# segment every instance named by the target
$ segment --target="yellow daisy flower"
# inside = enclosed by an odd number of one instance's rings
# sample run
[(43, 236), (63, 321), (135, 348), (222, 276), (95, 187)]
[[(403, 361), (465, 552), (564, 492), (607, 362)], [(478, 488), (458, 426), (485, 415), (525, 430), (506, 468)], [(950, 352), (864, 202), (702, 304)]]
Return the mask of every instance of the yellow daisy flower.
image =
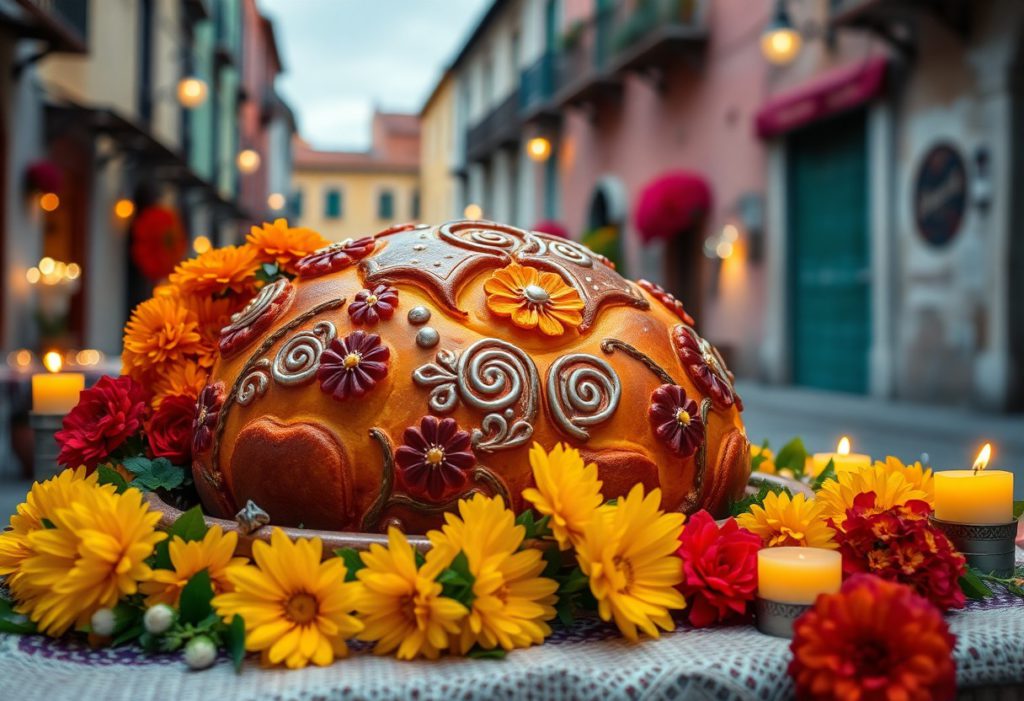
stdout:
[(578, 292), (555, 273), (540, 271), (536, 268), (513, 263), (503, 268), (494, 271), (484, 286), (487, 297), (487, 307), (497, 316), (510, 317), (514, 325), (526, 329), (539, 328), (542, 333), (549, 336), (563, 335), (565, 327), (576, 328), (582, 321), (581, 311), (585, 306)]
[(179, 288), (183, 294), (201, 296), (221, 295), (227, 292), (244, 295), (253, 292), (255, 285), (255, 276), (258, 265), (257, 251), (249, 246), (228, 246), (212, 249), (196, 257), (180, 263), (170, 277), (170, 282)]
[(776, 473), (777, 469), (774, 461), (775, 457), (773, 451), (767, 448), (751, 443), (750, 446), (750, 456), (752, 460), (760, 456), (762, 459), (757, 465), (756, 470), (766, 474), (772, 474)]
[(294, 273), (294, 263), (312, 252), (329, 245), (330, 241), (311, 229), (303, 227), (289, 227), (286, 219), (280, 218), (271, 223), (264, 223), (261, 227), (253, 226), (247, 238), (248, 245), (255, 249), (260, 260), (267, 262), (275, 262), (283, 269)]
[(27, 615), (45, 633), (58, 637), (72, 625), (83, 626), (97, 609), (113, 607), (123, 597), (137, 593), (140, 582), (148, 580), (153, 573), (145, 561), (152, 553), (155, 545), (167, 536), (154, 528), (161, 515), (149, 509), (140, 491), (131, 488), (119, 495), (107, 489), (92, 485), (75, 495), (70, 505), (56, 510), (49, 519), (53, 526), (33, 531), (27, 537), (33, 553), (22, 562), (17, 611)]
[(808, 500), (802, 492), (791, 497), (784, 492), (768, 494), (762, 505), (754, 505), (749, 512), (744, 513), (736, 518), (739, 526), (761, 537), (765, 547), (790, 546), (802, 546), (834, 549), (838, 547), (834, 540), (834, 530), (829, 527), (823, 514), (824, 506), (815, 499)]
[(525, 534), (525, 527), (515, 525), (513, 513), (506, 508), (501, 497), (488, 497), (478, 494), (469, 500), (460, 500), (458, 516), (448, 513), (442, 530), (427, 533), (433, 547), (426, 559), (441, 557), (449, 560), (461, 550), (466, 556), (470, 572), (474, 578), (472, 605), (459, 633), (451, 643), (453, 649), (464, 655), (476, 644), (485, 649), (492, 649), (500, 645), (505, 650), (528, 647), (533, 644), (540, 644), (552, 632), (546, 622), (555, 616), (557, 581), (539, 576), (546, 566), (541, 550), (533, 549), (518, 552)]
[[(911, 482), (904, 470), (896, 469), (886, 463), (876, 462), (873, 466), (856, 471), (839, 473), (837, 480), (831, 478), (825, 482), (817, 494), (816, 500), (822, 503), (824, 517), (832, 520), (834, 526), (841, 529), (846, 517), (847, 510), (852, 508), (855, 498), (860, 494), (873, 491), (876, 496), (874, 513), (882, 512), (911, 500), (919, 500), (930, 501), (928, 492)], [(922, 472), (920, 486), (927, 488), (929, 483)], [(913, 478), (913, 470), (909, 474)]]
[(682, 563), (675, 554), (679, 546), (678, 539), (685, 517), (679, 513), (665, 513), (660, 510), (661, 491), (657, 488), (645, 497), (643, 486), (638, 484), (613, 506), (601, 510), (600, 515), (589, 522), (575, 551), (580, 567), (589, 578), (591, 591), (598, 602), (599, 616), (606, 621), (613, 619), (624, 636), (632, 641), (638, 640), (638, 629), (654, 638), (660, 637), (659, 628), (669, 631), (675, 628), (670, 611), (685, 608), (685, 600), (676, 587), (683, 579)]
[(604, 500), (600, 492), (602, 482), (597, 479), (597, 468), (594, 463), (584, 464), (578, 450), (559, 443), (548, 454), (536, 441), (528, 454), (536, 487), (523, 490), (522, 495), (542, 515), (550, 516), (549, 525), (560, 548), (564, 550), (579, 542), (586, 527)]
[(311, 663), (323, 667), (348, 654), (347, 640), (363, 629), (362, 623), (352, 615), (360, 588), (355, 582), (345, 582), (346, 572), (343, 561), (337, 557), (322, 561), (322, 543), (319, 538), (290, 540), (280, 528), (274, 528), (269, 544), (261, 541), (253, 542), (253, 565), (237, 565), (227, 568), (226, 575), (235, 591), (214, 596), (213, 604), (218, 614), (229, 622), (237, 613), (246, 621), (246, 650), (261, 651), (263, 664), (275, 665), (283, 662), (289, 668), (302, 668)]
[(911, 464), (905, 464), (896, 457), (888, 456), (884, 462), (876, 461), (875, 465), (885, 465), (886, 469), (903, 475), (913, 488), (920, 490), (925, 494), (924, 500), (934, 508), (934, 478), (932, 469), (923, 467), (919, 461)]
[(421, 655), (430, 659), (438, 658), (441, 651), (450, 645), (450, 637), (460, 632), (460, 622), (468, 612), (460, 602), (442, 596), (442, 585), (435, 581), (440, 572), (450, 564), (451, 558), (436, 555), (418, 569), (412, 547), (398, 529), (390, 528), (388, 534), (388, 548), (374, 543), (361, 557), (365, 567), (356, 573), (364, 589), (358, 608), (365, 628), (359, 636), (360, 640), (375, 642), (374, 654), (387, 654), (397, 650), (398, 659), (413, 659)]
[(168, 548), (173, 569), (155, 569), (151, 581), (142, 583), (139, 590), (147, 596), (146, 605), (151, 606), (161, 603), (177, 607), (181, 591), (191, 578), (204, 569), (208, 572), (214, 592), (218, 594), (232, 591), (233, 587), (227, 575), (228, 567), (246, 565), (248, 561), (245, 557), (232, 557), (237, 546), (238, 536), (234, 530), (225, 534), (219, 525), (209, 528), (203, 539), (198, 541), (186, 541), (177, 535), (172, 539)]
[(139, 381), (153, 372), (183, 361), (188, 357), (202, 351), (202, 342), (196, 317), (173, 297), (154, 297), (135, 307), (125, 328), (122, 358), (123, 371)]

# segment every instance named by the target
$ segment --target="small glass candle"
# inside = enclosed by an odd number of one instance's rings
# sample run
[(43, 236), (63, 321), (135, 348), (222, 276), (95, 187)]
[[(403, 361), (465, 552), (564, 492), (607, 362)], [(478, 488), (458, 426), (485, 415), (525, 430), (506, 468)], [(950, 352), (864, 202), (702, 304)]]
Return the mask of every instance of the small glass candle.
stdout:
[(851, 445), (848, 437), (844, 436), (840, 440), (835, 453), (816, 453), (812, 456), (813, 468), (813, 476), (818, 476), (824, 471), (830, 461), (832, 461), (837, 475), (846, 472), (858, 471), (871, 465), (872, 459), (868, 454), (851, 453)]
[(66, 373), (54, 371), (32, 375), (32, 409), (35, 414), (58, 415), (65, 415), (78, 403), (80, 394), (83, 390), (85, 385), (85, 376), (81, 373)]
[(758, 596), (763, 599), (789, 604), (812, 605), (820, 593), (836, 593), (841, 586), (842, 572), (842, 558), (838, 551), (818, 548), (798, 547), (765, 548), (758, 552)]

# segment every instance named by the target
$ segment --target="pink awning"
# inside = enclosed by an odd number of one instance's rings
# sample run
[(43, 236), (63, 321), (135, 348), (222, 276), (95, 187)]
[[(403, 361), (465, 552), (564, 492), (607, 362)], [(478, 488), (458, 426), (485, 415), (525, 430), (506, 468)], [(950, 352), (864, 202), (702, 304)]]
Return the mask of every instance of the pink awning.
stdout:
[(888, 63), (886, 57), (876, 57), (830, 71), (795, 88), (769, 98), (758, 111), (755, 121), (758, 137), (766, 138), (787, 132), (807, 124), (850, 109), (869, 101), (882, 91)]

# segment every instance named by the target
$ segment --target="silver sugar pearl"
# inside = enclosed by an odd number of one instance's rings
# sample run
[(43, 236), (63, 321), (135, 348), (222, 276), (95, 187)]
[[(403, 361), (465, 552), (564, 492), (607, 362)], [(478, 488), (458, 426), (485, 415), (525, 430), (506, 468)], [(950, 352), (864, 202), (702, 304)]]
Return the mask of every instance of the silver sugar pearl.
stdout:
[(523, 288), (523, 294), (527, 301), (536, 304), (542, 304), (546, 302), (551, 298), (549, 294), (542, 286), (531, 284)]
[(422, 348), (431, 348), (439, 344), (440, 336), (437, 330), (432, 327), (423, 327), (417, 332), (415, 340), (417, 345)]
[(415, 306), (408, 311), (407, 318), (409, 323), (415, 325), (423, 324), (430, 320), (431, 316), (431, 313), (429, 309), (423, 306)]

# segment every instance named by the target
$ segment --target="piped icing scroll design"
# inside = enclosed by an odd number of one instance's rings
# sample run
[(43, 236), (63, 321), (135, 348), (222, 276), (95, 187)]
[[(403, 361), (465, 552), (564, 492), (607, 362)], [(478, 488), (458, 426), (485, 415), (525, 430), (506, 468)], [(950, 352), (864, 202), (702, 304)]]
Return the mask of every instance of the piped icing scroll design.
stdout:
[(252, 366), (252, 370), (243, 377), (237, 391), (236, 401), (241, 406), (247, 406), (257, 398), (263, 397), (266, 393), (269, 385), (268, 369), (270, 368), (270, 361), (264, 358), (259, 360)]
[(321, 355), (338, 334), (334, 323), (327, 321), (320, 321), (310, 330), (299, 332), (282, 345), (273, 362), (271, 372), (275, 381), (286, 386), (298, 385), (311, 381), (315, 376), (319, 366)]
[(254, 298), (240, 311), (231, 316), (230, 323), (221, 330), (218, 347), (224, 357), (230, 357), (250, 343), (287, 309), (294, 297), (295, 289), (288, 279), (282, 277), (262, 287)]
[(435, 357), (436, 362), (423, 365), (413, 371), (413, 381), (419, 386), (431, 389), (427, 404), (433, 412), (444, 414), (452, 412), (460, 401), (472, 408), (485, 413), (479, 428), (472, 430), (472, 444), (477, 451), (490, 452), (514, 448), (527, 443), (532, 436), (538, 409), (540, 386), (538, 370), (532, 359), (523, 350), (504, 340), (486, 337), (474, 343), (462, 353), (445, 349), (440, 350)]
[(522, 248), (516, 250), (515, 257), (518, 262), (558, 273), (578, 291), (584, 302), (583, 321), (579, 328), (582, 333), (592, 326), (601, 307), (607, 304), (626, 304), (645, 311), (650, 308), (649, 303), (635, 286), (619, 275), (603, 256), (599, 256), (581, 244), (538, 232), (529, 232)]
[(589, 354), (575, 353), (559, 357), (548, 369), (546, 380), (547, 404), (552, 418), (558, 428), (568, 435), (583, 441), (589, 440), (590, 436), (587, 427), (599, 424), (610, 419), (619, 406), (622, 390), (621, 382), (616, 372), (606, 361)]

